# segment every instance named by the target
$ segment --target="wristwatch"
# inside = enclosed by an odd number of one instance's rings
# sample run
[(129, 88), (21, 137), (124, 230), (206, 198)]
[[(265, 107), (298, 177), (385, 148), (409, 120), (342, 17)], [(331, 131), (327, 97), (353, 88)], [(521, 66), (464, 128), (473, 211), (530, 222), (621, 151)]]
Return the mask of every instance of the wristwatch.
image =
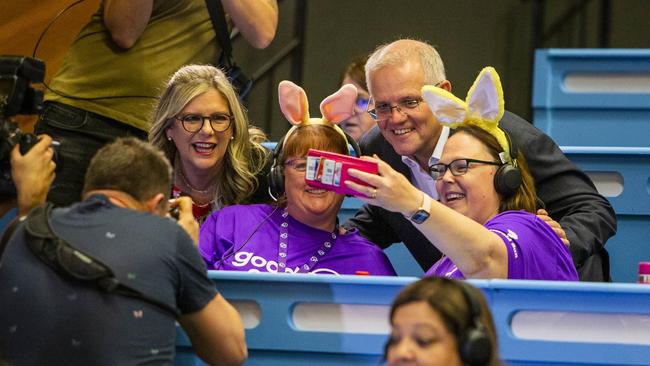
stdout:
[(427, 194), (423, 192), (423, 198), (421, 206), (410, 216), (410, 220), (416, 224), (420, 224), (424, 222), (430, 215), (431, 199)]

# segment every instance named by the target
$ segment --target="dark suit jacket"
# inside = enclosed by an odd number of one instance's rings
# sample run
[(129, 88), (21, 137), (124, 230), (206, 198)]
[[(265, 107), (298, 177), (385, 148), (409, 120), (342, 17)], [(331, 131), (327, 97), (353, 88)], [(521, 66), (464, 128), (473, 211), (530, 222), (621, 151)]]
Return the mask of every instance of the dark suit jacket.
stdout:
[[(538, 195), (545, 205), (551, 217), (560, 223), (568, 238), (573, 259), (581, 279), (591, 281), (609, 281), (609, 257), (604, 247), (606, 240), (616, 232), (616, 219), (613, 209), (607, 200), (598, 193), (590, 179), (567, 158), (551, 138), (518, 116), (506, 111), (500, 123), (500, 127), (507, 131), (513, 143), (524, 155), (534, 179)], [(366, 204), (345, 225), (357, 227), (360, 233), (379, 246), (385, 248), (396, 242), (403, 242), (420, 265), (425, 271), (440, 258), (441, 254), (413, 225), (410, 221), (400, 214), (387, 211), (379, 207)], [(394, 168), (412, 181), (410, 170), (383, 137), (376, 126), (362, 138), (360, 145), (364, 155), (376, 154)]]

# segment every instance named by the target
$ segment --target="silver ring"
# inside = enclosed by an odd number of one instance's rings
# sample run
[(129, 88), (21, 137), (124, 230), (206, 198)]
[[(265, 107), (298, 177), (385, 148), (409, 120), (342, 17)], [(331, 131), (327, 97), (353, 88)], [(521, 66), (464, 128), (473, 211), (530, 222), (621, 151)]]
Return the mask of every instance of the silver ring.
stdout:
[(378, 189), (374, 188), (371, 194), (371, 198), (373, 198), (373, 199), (377, 197), (377, 190)]

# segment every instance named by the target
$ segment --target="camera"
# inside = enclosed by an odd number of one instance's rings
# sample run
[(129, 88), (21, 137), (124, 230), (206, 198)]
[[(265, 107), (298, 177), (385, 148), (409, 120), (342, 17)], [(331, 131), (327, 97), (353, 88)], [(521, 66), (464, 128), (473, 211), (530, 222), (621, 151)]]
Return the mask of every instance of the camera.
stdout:
[(172, 208), (168, 210), (170, 217), (177, 221), (179, 220), (180, 214), (180, 208), (181, 207), (177, 206)]
[(232, 64), (225, 69), (224, 72), (226, 76), (239, 96), (240, 100), (243, 100), (249, 93), (252, 87), (253, 81), (246, 76), (243, 72), (236, 64)]
[(10, 118), (16, 115), (32, 115), (40, 113), (43, 107), (43, 94), (41, 90), (34, 89), (31, 84), (43, 82), (45, 73), (45, 65), (42, 60), (23, 56), (0, 56), (0, 198), (4, 199), (14, 197), (16, 193), (11, 176), (11, 152), (15, 145), (19, 143), (21, 155), (27, 153), (31, 147), (37, 143), (38, 139), (34, 134), (22, 132)]

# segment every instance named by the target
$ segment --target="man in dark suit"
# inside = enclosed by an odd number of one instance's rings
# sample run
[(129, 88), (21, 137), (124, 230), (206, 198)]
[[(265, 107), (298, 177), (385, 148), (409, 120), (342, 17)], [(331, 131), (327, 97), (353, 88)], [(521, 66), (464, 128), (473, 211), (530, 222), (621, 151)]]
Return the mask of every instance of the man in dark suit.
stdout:
[[(446, 80), (443, 62), (435, 49), (424, 42), (406, 39), (379, 46), (366, 62), (366, 76), (371, 98), (369, 109), (380, 107), (390, 108), (390, 117), (377, 119), (377, 125), (362, 138), (360, 145), (365, 156), (375, 154), (405, 176), (419, 189), (437, 199), (434, 181), (430, 176), (428, 167), (438, 162), (450, 130), (438, 123), (426, 103), (422, 103), (421, 88), (425, 85), (433, 85), (451, 91), (451, 82)], [(574, 166), (549, 137), (526, 121), (507, 111), (500, 123), (525, 157), (535, 180), (537, 192), (547, 210), (538, 212), (539, 216), (547, 221), (569, 246), (581, 280), (592, 281), (609, 281), (609, 257), (604, 247), (606, 240), (616, 232), (616, 219), (613, 209), (607, 200), (598, 193), (589, 178)], [(366, 203), (346, 225), (358, 228), (362, 234), (382, 248), (402, 241), (425, 271), (442, 256), (440, 252), (402, 215)]]

